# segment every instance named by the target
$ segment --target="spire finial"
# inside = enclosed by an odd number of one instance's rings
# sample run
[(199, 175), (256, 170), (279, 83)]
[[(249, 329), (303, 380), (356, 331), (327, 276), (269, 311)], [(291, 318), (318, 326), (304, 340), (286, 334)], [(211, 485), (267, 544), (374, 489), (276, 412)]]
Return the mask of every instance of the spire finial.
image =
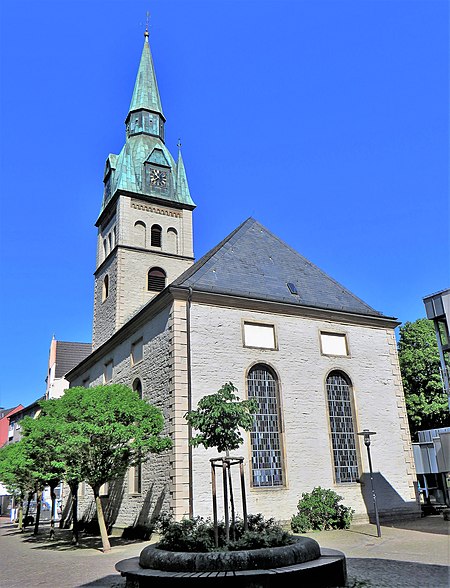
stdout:
[(179, 151), (181, 151), (182, 143), (181, 144), (181, 140), (179, 137), (178, 140), (177, 146)]
[(148, 40), (149, 34), (149, 21), (150, 15), (149, 11), (147, 11), (146, 16), (146, 28), (144, 34), (145, 39)]

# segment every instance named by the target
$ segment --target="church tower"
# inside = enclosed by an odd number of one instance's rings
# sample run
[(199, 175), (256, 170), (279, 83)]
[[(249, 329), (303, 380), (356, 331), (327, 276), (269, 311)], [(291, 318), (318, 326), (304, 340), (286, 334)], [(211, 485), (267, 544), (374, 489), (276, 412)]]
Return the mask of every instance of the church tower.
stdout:
[(164, 142), (165, 118), (162, 109), (150, 47), (146, 30), (144, 45), (130, 106), (126, 121), (126, 141), (120, 155), (110, 154), (106, 161), (104, 176), (104, 194), (101, 212), (97, 221), (98, 233), (94, 301), (93, 349), (97, 348), (112, 336), (127, 320), (175, 279), (193, 263), (192, 211), (196, 207), (191, 198), (180, 150), (176, 163)]

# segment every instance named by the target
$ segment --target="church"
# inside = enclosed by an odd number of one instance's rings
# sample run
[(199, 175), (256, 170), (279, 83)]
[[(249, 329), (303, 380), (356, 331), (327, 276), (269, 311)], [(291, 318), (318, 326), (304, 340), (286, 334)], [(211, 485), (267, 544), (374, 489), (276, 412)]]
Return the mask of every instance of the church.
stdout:
[[(377, 433), (372, 439), (375, 485), (381, 519), (418, 514), (415, 484), (415, 471), (394, 332), (398, 320), (376, 311), (290, 247), (252, 217), (246, 220), (201, 259), (194, 261), (192, 221), (194, 206), (181, 153), (174, 159), (164, 142), (164, 117), (147, 32), (126, 122), (126, 141), (121, 153), (108, 155), (104, 171), (104, 196), (97, 223), (98, 233), (96, 259), (92, 353), (66, 375), (71, 387), (118, 383), (128, 385), (164, 413), (166, 430), (173, 440), (173, 449), (131, 469), (125, 479), (112, 481), (103, 488), (105, 511), (109, 524), (118, 528), (146, 522), (168, 510), (178, 519), (190, 516), (212, 517), (210, 459), (218, 456), (214, 451), (189, 446), (190, 431), (184, 416), (204, 396), (215, 392), (227, 381), (238, 387), (240, 398), (257, 398), (259, 408), (251, 431), (245, 434), (239, 453), (244, 457), (248, 511), (286, 521), (294, 514), (301, 495), (317, 486), (334, 489), (355, 512), (355, 520), (367, 521), (374, 514), (366, 449), (359, 433), (365, 428)], [(93, 512), (92, 494), (84, 483), (79, 490), (80, 518)]]

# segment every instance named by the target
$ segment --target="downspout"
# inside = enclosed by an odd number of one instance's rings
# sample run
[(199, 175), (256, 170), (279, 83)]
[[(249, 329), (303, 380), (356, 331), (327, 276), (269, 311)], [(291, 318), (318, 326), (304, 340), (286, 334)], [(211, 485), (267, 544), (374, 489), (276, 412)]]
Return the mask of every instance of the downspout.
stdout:
[[(188, 412), (192, 411), (192, 388), (191, 365), (191, 309), (192, 295), (193, 291), (191, 286), (188, 289), (188, 296), (186, 306), (186, 319), (187, 341), (187, 375), (188, 397)], [(193, 463), (192, 447), (190, 443), (192, 436), (192, 428), (190, 424), (188, 424), (188, 454), (189, 476), (189, 517), (193, 519), (193, 484), (192, 479), (193, 473), (192, 469)]]

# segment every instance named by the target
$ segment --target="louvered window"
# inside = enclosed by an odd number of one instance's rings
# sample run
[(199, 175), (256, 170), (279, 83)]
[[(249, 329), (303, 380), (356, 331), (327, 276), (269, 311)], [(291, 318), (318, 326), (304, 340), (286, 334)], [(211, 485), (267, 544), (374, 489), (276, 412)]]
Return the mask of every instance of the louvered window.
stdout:
[(341, 372), (335, 371), (328, 376), (326, 383), (331, 434), (332, 440), (335, 477), (337, 483), (343, 483), (356, 482), (359, 476), (357, 460), (356, 442), (353, 413), (351, 394), (351, 385), (349, 380), (346, 375)]
[(148, 276), (148, 291), (155, 291), (160, 292), (165, 288), (166, 282), (166, 274), (164, 270), (160, 268), (154, 268), (149, 269)]
[(250, 434), (252, 454), (252, 487), (275, 487), (284, 485), (284, 479), (280, 433), (280, 423), (278, 389), (278, 382), (276, 376), (268, 366), (260, 364), (253, 367), (248, 374), (248, 398), (255, 398), (258, 403), (258, 409), (254, 417), (253, 429)]
[(151, 246), (157, 247), (161, 247), (161, 240), (162, 228), (158, 225), (153, 225), (151, 228)]

